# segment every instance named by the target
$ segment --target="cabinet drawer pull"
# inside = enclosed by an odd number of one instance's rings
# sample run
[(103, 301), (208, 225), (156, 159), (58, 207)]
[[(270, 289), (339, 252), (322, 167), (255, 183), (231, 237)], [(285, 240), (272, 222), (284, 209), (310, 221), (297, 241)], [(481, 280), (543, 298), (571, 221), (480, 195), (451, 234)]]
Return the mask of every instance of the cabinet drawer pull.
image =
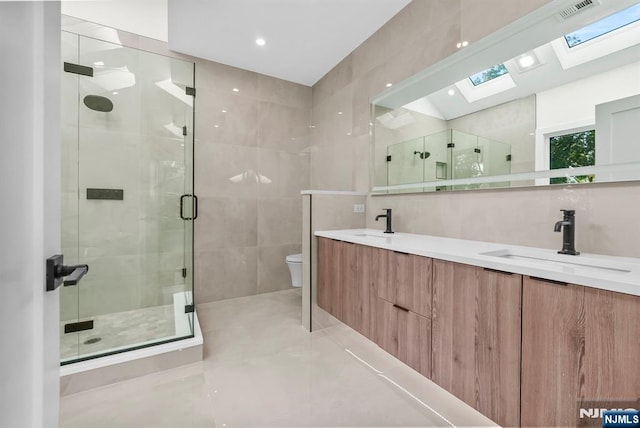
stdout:
[(396, 254), (402, 255), (406, 255), (406, 256), (410, 255), (409, 253), (397, 251), (394, 250), (393, 252)]
[(403, 311), (408, 312), (409, 312), (409, 309), (403, 307), (396, 304), (393, 304), (394, 307)]
[(508, 275), (513, 275), (513, 273), (512, 272), (508, 272), (495, 269), (488, 268), (484, 267), (486, 268), (482, 268), (486, 271), (498, 273)]
[(566, 286), (569, 284), (566, 282), (560, 281), (543, 278), (530, 276), (529, 278), (533, 280), (551, 283), (557, 285)]

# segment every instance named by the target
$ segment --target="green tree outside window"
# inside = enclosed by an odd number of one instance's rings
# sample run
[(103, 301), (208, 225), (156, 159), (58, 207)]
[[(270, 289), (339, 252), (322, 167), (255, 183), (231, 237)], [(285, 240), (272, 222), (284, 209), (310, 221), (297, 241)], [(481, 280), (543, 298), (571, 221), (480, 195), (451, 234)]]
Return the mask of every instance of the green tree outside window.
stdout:
[[(590, 166), (595, 165), (595, 129), (581, 132), (557, 136), (550, 138), (550, 169), (559, 169), (564, 168)], [(558, 177), (549, 179), (551, 184), (580, 183), (593, 182), (595, 175), (584, 175), (582, 176)]]

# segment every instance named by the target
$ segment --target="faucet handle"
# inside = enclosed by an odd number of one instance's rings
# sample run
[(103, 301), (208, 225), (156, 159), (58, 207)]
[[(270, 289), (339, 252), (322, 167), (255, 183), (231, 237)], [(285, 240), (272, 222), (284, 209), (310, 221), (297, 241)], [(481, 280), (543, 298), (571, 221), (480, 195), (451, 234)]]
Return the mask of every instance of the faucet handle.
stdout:
[(575, 210), (573, 210), (561, 209), (560, 211), (564, 213), (565, 216), (570, 216), (575, 215)]

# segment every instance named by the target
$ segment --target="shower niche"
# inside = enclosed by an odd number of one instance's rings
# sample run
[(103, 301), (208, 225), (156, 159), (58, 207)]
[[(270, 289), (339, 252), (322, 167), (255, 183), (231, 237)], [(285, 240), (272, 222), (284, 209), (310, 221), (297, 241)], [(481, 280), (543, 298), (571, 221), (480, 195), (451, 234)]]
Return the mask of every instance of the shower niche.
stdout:
[(193, 95), (187, 94), (194, 86), (194, 63), (151, 53), (63, 31), (61, 35), (64, 70), (62, 74), (62, 248), (67, 264), (88, 264), (89, 272), (76, 287), (63, 287), (60, 296), (61, 363), (65, 364), (190, 337), (194, 335), (193, 302), (193, 219), (196, 215), (193, 187)]
[[(469, 184), (450, 186), (438, 186), (436, 181), (489, 176), (505, 175), (511, 173), (511, 148), (509, 144), (452, 129), (447, 130), (389, 145), (386, 149), (386, 181), (388, 186), (392, 186), (428, 182), (434, 183), (434, 186), (418, 189), (418, 191), (461, 190), (482, 187), (504, 187), (506, 183), (475, 184)], [(395, 192), (415, 192), (416, 189), (399, 189)]]

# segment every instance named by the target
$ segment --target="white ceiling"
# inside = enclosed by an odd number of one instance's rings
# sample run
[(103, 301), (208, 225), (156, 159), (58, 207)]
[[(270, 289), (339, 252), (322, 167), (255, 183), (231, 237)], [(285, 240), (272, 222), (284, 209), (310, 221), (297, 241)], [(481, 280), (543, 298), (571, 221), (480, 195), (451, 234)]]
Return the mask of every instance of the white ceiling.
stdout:
[[(344, 58), (409, 3), (412, 0), (169, 0), (168, 16), (169, 34), (169, 45), (172, 50), (310, 86), (314, 84)], [(259, 36), (267, 40), (264, 47), (257, 46), (255, 41)]]

